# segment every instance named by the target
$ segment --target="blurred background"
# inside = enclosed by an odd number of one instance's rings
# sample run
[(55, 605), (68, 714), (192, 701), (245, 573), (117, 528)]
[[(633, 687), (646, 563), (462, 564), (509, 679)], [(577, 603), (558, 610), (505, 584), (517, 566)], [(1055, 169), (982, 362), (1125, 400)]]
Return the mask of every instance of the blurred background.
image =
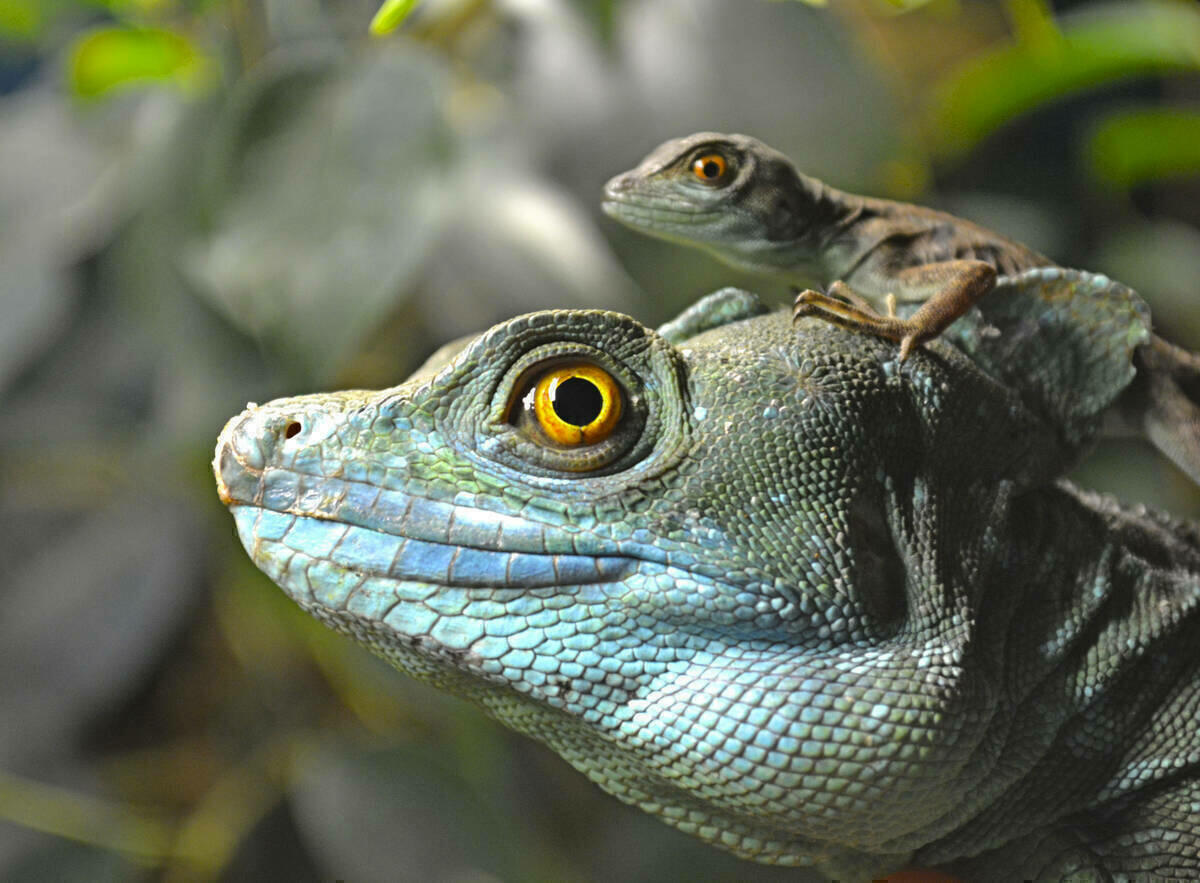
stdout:
[[(736, 282), (783, 301), (787, 295), (687, 251), (618, 229), (597, 211), (601, 184), (666, 138), (704, 129), (752, 133), (793, 157), (801, 169), (844, 189), (936, 205), (1005, 232), (1068, 265), (1106, 272), (1141, 291), (1165, 337), (1200, 349), (1200, 4), (1189, 2), (1110, 2), (829, 0), (829, 6), (760, 0), (425, 0), (397, 33), (369, 36), (378, 0), (0, 0), (0, 878), (16, 880), (690, 881), (806, 879), (730, 858), (608, 798), (544, 749), (495, 725), (471, 707), (404, 678), (300, 613), (249, 563), (215, 494), (209, 463), (218, 430), (248, 402), (321, 389), (394, 385), (443, 341), (537, 307), (607, 306), (657, 325), (707, 291)], [(1146, 449), (1105, 444), (1080, 468), (1079, 481), (1189, 516), (1200, 513), (1197, 489)]]

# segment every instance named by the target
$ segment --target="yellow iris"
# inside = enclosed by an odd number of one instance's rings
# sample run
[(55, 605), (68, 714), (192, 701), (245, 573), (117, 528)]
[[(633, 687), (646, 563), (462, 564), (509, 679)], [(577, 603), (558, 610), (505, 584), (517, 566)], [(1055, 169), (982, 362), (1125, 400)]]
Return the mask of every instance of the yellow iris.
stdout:
[(563, 446), (589, 445), (604, 441), (614, 430), (620, 418), (622, 407), (620, 386), (605, 370), (588, 363), (572, 363), (549, 370), (539, 379), (534, 391), (534, 413), (540, 427), (549, 439)]

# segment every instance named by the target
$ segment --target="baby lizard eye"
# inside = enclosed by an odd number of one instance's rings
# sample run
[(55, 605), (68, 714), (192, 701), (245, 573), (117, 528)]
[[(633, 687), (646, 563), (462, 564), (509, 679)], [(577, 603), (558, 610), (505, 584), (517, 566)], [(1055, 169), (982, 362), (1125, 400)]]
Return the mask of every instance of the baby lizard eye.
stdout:
[(615, 380), (603, 369), (587, 363), (572, 363), (548, 370), (539, 378), (524, 399), (525, 409), (532, 408), (535, 419), (549, 440), (566, 447), (596, 444), (608, 438), (620, 419), (622, 408), (622, 392)]
[(694, 175), (704, 183), (713, 184), (722, 183), (728, 170), (728, 164), (724, 157), (716, 153), (710, 153), (698, 157), (692, 162), (691, 169)]

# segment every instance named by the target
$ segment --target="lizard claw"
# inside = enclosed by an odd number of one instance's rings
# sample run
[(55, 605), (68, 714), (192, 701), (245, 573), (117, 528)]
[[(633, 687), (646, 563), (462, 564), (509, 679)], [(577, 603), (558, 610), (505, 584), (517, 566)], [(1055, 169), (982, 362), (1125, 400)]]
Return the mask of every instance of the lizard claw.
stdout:
[(804, 317), (818, 314), (820, 309), (816, 302), (824, 298), (822, 294), (811, 289), (806, 289), (797, 293), (793, 303), (792, 316), (793, 322)]

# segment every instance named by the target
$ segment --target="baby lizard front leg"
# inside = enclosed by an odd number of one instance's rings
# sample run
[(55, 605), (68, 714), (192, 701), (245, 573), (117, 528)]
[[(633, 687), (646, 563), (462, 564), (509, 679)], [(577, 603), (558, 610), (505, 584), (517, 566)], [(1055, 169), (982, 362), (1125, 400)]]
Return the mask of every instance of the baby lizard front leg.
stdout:
[(906, 319), (878, 315), (863, 298), (840, 280), (831, 284), (828, 295), (808, 289), (798, 294), (793, 305), (793, 320), (813, 315), (847, 329), (874, 334), (900, 343), (899, 360), (904, 361), (915, 347), (935, 338), (995, 287), (997, 272), (991, 264), (975, 260), (956, 260), (906, 268), (893, 275), (897, 291), (932, 290), (931, 294), (914, 314)]

